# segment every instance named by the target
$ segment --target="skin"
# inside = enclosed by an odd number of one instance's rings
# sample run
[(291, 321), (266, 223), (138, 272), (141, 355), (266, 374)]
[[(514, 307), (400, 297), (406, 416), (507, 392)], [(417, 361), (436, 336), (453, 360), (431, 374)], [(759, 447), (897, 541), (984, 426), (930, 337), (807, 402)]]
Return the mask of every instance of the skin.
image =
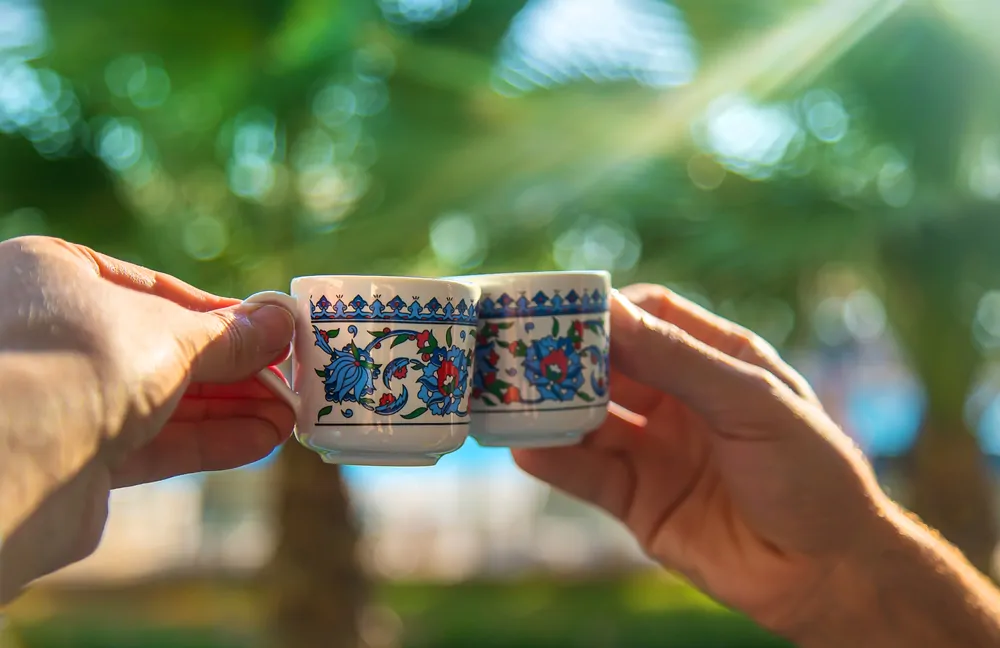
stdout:
[(514, 451), (515, 461), (529, 473), (574, 496), (601, 507), (625, 523), (648, 554), (724, 604), (748, 614), (760, 624), (804, 646), (1000, 646), (1000, 599), (996, 590), (953, 549), (905, 513), (882, 493), (864, 456), (827, 415), (804, 379), (780, 359), (774, 349), (754, 334), (712, 314), (660, 286), (640, 285), (627, 288), (612, 299), (611, 411), (607, 422), (577, 447)]
[[(632, 286), (612, 297), (612, 406), (608, 421), (577, 447), (515, 451), (515, 459), (525, 471), (620, 518), (650, 555), (709, 594), (805, 648), (926, 646), (974, 648), (1000, 645), (1000, 595), (959, 553), (884, 496), (862, 454), (828, 417), (806, 382), (755, 335), (707, 312), (659, 286)], [(109, 489), (196, 471), (232, 468), (259, 459), (289, 436), (293, 413), (250, 377), (286, 354), (293, 323), (285, 312), (268, 306), (250, 310), (235, 301), (209, 295), (166, 276), (104, 257), (90, 250), (53, 239), (29, 238), (0, 243), (1, 294), (0, 332), (0, 599), (9, 600), (28, 582), (93, 552), (106, 521)]]
[(295, 421), (291, 410), (251, 377), (287, 356), (293, 325), (290, 315), (278, 307), (243, 308), (238, 301), (210, 295), (162, 274), (115, 260), (83, 247), (54, 239), (32, 237), (0, 242), (0, 296), (0, 481), (0, 602), (10, 601), (27, 582), (88, 555), (96, 548), (107, 519), (109, 490), (199, 471), (233, 468), (263, 458), (288, 437)]

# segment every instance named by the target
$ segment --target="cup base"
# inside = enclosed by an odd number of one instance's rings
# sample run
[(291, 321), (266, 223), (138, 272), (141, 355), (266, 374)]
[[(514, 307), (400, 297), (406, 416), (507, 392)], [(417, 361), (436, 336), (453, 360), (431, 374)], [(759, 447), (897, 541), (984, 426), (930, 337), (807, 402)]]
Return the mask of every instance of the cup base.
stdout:
[(428, 467), (436, 465), (440, 459), (440, 455), (428, 454), (396, 454), (353, 452), (318, 452), (325, 463), (337, 465), (392, 467)]
[(607, 416), (607, 402), (581, 407), (568, 408), (561, 410), (529, 410), (511, 411), (500, 408), (484, 410), (476, 409), (473, 414), (471, 435), (483, 447), (533, 448), (554, 447), (577, 445), (587, 434), (599, 427)]
[(296, 427), (295, 436), (299, 443), (320, 455), (325, 463), (340, 465), (403, 467), (434, 466), (441, 457), (454, 451), (462, 446), (468, 435), (468, 424), (410, 425), (391, 425), (353, 426), (349, 425), (313, 426), (303, 429)]

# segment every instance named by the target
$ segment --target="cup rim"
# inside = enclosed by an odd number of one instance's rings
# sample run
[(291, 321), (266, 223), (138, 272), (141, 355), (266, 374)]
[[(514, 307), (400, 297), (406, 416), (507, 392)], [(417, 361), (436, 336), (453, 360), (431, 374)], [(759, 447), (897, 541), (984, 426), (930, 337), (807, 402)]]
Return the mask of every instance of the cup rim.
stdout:
[(583, 270), (581, 271), (571, 270), (569, 271), (525, 271), (486, 273), (468, 275), (450, 276), (449, 279), (458, 280), (467, 280), (497, 278), (521, 279), (562, 278), (600, 278), (610, 281), (610, 272), (603, 270)]
[(454, 287), (470, 288), (478, 290), (479, 286), (472, 282), (450, 277), (443, 278), (419, 276), (389, 275), (340, 274), (328, 274), (324, 275), (305, 275), (293, 277), (290, 283), (291, 285), (300, 280), (356, 280), (376, 282), (406, 281), (422, 283), (433, 283), (450, 285)]

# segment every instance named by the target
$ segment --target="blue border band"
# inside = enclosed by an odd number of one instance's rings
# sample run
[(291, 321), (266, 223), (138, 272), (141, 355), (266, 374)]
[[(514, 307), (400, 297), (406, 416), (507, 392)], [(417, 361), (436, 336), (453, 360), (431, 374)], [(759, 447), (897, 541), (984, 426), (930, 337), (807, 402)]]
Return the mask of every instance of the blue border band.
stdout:
[(572, 288), (565, 296), (556, 291), (550, 296), (541, 290), (529, 299), (524, 292), (516, 299), (504, 292), (495, 300), (488, 294), (484, 295), (479, 305), (479, 316), (481, 320), (545, 316), (592, 314), (608, 312), (608, 294), (600, 290), (583, 291), (582, 295)]
[(474, 326), (479, 319), (477, 302), (461, 299), (456, 305), (449, 297), (443, 304), (435, 297), (425, 302), (416, 296), (408, 303), (398, 295), (384, 303), (381, 299), (381, 295), (374, 295), (370, 303), (359, 294), (347, 303), (343, 302), (343, 295), (335, 295), (336, 302), (331, 302), (324, 294), (316, 300), (310, 299), (310, 316), (313, 323), (338, 322), (374, 321), (388, 323), (462, 324)]

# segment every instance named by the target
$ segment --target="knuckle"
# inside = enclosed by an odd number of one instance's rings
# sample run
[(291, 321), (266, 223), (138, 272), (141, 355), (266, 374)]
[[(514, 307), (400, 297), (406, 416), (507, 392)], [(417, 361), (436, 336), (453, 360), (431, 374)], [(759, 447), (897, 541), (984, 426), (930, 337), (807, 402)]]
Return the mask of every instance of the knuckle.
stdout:
[(237, 363), (251, 352), (255, 351), (253, 343), (248, 334), (248, 327), (240, 326), (232, 313), (222, 312), (212, 312), (211, 315), (217, 320), (219, 328), (218, 334), (225, 342), (225, 360), (232, 365)]
[(789, 386), (783, 381), (765, 368), (754, 366), (747, 369), (747, 376), (753, 388), (757, 391), (759, 395), (765, 398), (770, 402), (775, 400), (784, 398), (789, 390)]
[(39, 272), (52, 271), (82, 262), (97, 268), (92, 258), (82, 255), (78, 247), (61, 239), (39, 235), (25, 235), (0, 242), (0, 255), (14, 270)]
[(743, 344), (747, 352), (760, 359), (770, 362), (778, 359), (778, 353), (774, 346), (758, 335), (749, 331), (744, 331), (743, 336), (744, 341)]

